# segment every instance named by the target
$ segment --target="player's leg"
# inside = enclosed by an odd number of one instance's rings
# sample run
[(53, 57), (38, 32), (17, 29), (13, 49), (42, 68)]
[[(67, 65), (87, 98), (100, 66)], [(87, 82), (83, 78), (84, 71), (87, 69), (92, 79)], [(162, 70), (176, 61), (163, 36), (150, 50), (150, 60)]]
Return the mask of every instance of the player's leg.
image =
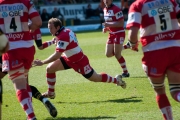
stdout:
[(124, 58), (121, 54), (122, 50), (122, 46), (123, 48), (122, 44), (115, 44), (114, 48), (115, 50), (114, 49), (115, 53), (114, 51), (115, 57), (120, 65), (123, 71), (122, 76), (123, 77), (129, 77), (130, 75), (128, 72), (128, 71), (125, 59)]
[(113, 77), (109, 75), (106, 73), (96, 73), (94, 70), (89, 73), (85, 75), (83, 75), (84, 77), (91, 81), (96, 82), (112, 83), (113, 83), (117, 85), (123, 87), (121, 88), (126, 88), (126, 83), (121, 79), (123, 78), (118, 75), (115, 77)]
[(48, 86), (48, 91), (42, 94), (44, 97), (49, 97), (47, 98), (54, 99), (55, 97), (55, 91), (56, 75), (56, 71), (64, 70), (65, 69), (69, 69), (69, 68), (65, 62), (65, 61), (61, 56), (61, 58), (51, 63), (50, 62), (46, 68), (46, 78)]
[(123, 33), (119, 33), (114, 35), (115, 36), (114, 40), (115, 38), (114, 43), (114, 53), (115, 57), (120, 65), (123, 71), (122, 76), (123, 77), (129, 77), (130, 75), (128, 72), (127, 65), (126, 67), (126, 62), (124, 58), (121, 53), (123, 49), (123, 45), (125, 38), (125, 33), (121, 32)]
[(45, 106), (49, 112), (52, 117), (56, 117), (57, 115), (57, 110), (54, 106), (48, 99), (43, 96), (42, 95), (39, 91), (35, 86), (30, 85), (31, 90), (32, 92), (32, 96), (36, 99), (42, 102)]
[[(161, 50), (157, 50), (159, 51), (146, 52), (143, 57), (142, 60), (143, 66), (142, 64), (144, 71), (145, 71), (156, 94), (156, 101), (158, 106), (162, 113), (164, 119), (167, 120), (173, 120), (172, 112), (171, 107), (170, 101), (169, 100), (166, 94), (165, 87), (164, 83), (167, 70), (172, 64), (171, 62), (175, 61), (171, 53), (171, 56), (170, 53), (172, 52)], [(157, 59), (152, 59), (155, 58)]]
[[(57, 111), (53, 104), (46, 98), (43, 96), (42, 95), (36, 87), (31, 85), (27, 85), (27, 87), (30, 87), (26, 89), (28, 90), (30, 96), (42, 102), (45, 106), (52, 117), (56, 117), (57, 115)], [(29, 81), (28, 76), (27, 74), (27, 83)]]
[(32, 102), (29, 101), (31, 101), (31, 97), (30, 97), (26, 87), (27, 87), (27, 80), (26, 75), (28, 72), (27, 68), (25, 71), (24, 67), (22, 67), (18, 69), (12, 71), (12, 70), (8, 72), (9, 76), (9, 77), (12, 81), (15, 89), (17, 98), (22, 107), (26, 114), (29, 120), (30, 119), (36, 119), (35, 116), (32, 105)]
[(167, 70), (167, 74), (170, 90), (170, 91), (172, 98), (178, 102), (180, 102), (180, 72), (175, 72), (171, 70)]
[(126, 87), (126, 83), (120, 78), (122, 77), (115, 76), (117, 77), (113, 77), (105, 73), (99, 73), (101, 74), (96, 73), (90, 65), (87, 56), (84, 56), (81, 60), (79, 64), (77, 63), (79, 66), (71, 67), (75, 70), (77, 70), (77, 72), (82, 74), (85, 78), (91, 81), (96, 82), (112, 83), (119, 85), (117, 86), (122, 86), (124, 88)]
[(165, 91), (164, 80), (165, 80), (165, 76), (160, 76), (162, 77), (149, 77), (149, 79), (153, 87), (156, 94), (156, 101), (159, 107), (159, 108), (161, 111), (163, 115), (163, 118), (166, 120), (173, 120), (171, 105)]

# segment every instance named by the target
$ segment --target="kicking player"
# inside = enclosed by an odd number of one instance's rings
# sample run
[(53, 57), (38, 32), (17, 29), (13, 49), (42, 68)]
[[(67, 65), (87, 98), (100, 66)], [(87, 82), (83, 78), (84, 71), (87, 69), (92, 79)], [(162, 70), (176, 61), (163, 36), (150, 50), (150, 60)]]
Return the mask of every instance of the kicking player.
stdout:
[(50, 31), (50, 33), (54, 36), (56, 36), (55, 41), (56, 39), (56, 49), (54, 53), (46, 59), (44, 60), (35, 60), (34, 63), (35, 66), (41, 66), (45, 64), (48, 64), (46, 73), (48, 86), (48, 91), (43, 94), (43, 96), (47, 97), (52, 99), (55, 98), (55, 87), (56, 77), (55, 72), (72, 68), (77, 72), (82, 75), (87, 79), (94, 82), (98, 82), (113, 83), (124, 88), (126, 87), (126, 83), (121, 79), (121, 75), (118, 75), (114, 78), (105, 73), (99, 73), (101, 74), (96, 73), (94, 69), (90, 66), (88, 57), (84, 54), (82, 50), (78, 44), (78, 41), (74, 32), (69, 29), (65, 29), (65, 28), (60, 20), (56, 18), (51, 18), (48, 22), (48, 27)]

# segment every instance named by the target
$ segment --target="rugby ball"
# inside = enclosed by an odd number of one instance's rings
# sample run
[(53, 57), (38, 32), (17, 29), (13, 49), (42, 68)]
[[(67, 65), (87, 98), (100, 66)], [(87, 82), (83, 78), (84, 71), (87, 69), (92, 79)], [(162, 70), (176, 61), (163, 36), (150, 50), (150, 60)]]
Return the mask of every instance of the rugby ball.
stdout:
[(0, 30), (0, 55), (8, 51), (9, 47), (9, 41), (6, 35)]

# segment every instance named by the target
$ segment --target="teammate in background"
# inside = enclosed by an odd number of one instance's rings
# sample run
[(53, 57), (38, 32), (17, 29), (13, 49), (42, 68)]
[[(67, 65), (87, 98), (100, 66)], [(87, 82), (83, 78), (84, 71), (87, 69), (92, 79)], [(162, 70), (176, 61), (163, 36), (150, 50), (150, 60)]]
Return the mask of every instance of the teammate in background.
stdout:
[(78, 41), (74, 32), (69, 29), (65, 29), (60, 20), (56, 18), (51, 18), (48, 22), (48, 27), (50, 31), (50, 32), (53, 36), (57, 36), (55, 38), (57, 45), (56, 43), (56, 48), (54, 53), (46, 59), (44, 60), (35, 60), (33, 64), (35, 66), (41, 66), (45, 64), (49, 64), (48, 65), (46, 69), (46, 74), (48, 86), (48, 91), (43, 94), (43, 96), (53, 99), (55, 98), (55, 92), (56, 72), (68, 69), (73, 69), (80, 74), (81, 74), (87, 79), (94, 82), (98, 82), (113, 83), (123, 88), (127, 87), (124, 81), (122, 81), (121, 76), (117, 75), (115, 78), (110, 76), (105, 73), (103, 73), (97, 74), (90, 65), (87, 57), (83, 52), (79, 45), (78, 46)]
[(105, 22), (103, 24), (104, 28), (103, 29), (103, 33), (107, 33), (105, 32), (109, 31), (109, 36), (106, 45), (106, 53), (105, 53), (107, 57), (111, 57), (115, 56), (118, 62), (123, 70), (122, 77), (128, 77), (131, 75), (128, 72), (125, 60), (123, 56), (122, 57), (121, 53), (124, 48), (123, 45), (125, 38), (124, 21), (123, 13), (122, 13), (121, 9), (112, 3), (112, 0), (103, 0), (103, 1), (105, 5), (104, 12), (104, 16)]
[[(17, 98), (27, 116), (27, 120), (36, 120), (36, 116), (35, 116), (32, 104), (31, 98), (32, 97), (28, 94), (31, 93), (30, 88), (27, 82), (27, 77), (30, 67), (31, 69), (31, 64), (34, 58), (35, 51), (34, 42), (29, 32), (30, 31), (32, 32), (37, 29), (42, 25), (42, 21), (39, 14), (38, 13), (34, 8), (33, 3), (28, 0), (2, 0), (4, 1), (0, 1), (0, 7), (2, 12), (3, 10), (3, 15), (0, 16), (0, 27), (4, 33), (5, 33), (9, 40), (9, 46), (10, 44), (9, 50), (8, 52), (2, 55), (3, 64), (2, 65), (2, 71), (4, 72), (8, 72), (9, 77), (11, 80), (14, 86), (16, 93)], [(28, 25), (28, 22), (29, 18), (32, 22), (32, 24)]]
[(155, 0), (145, 1), (147, 0), (136, 0), (130, 7), (127, 25), (127, 29), (129, 29), (128, 36), (129, 42), (131, 45), (132, 49), (137, 48), (138, 44), (137, 45), (138, 39), (138, 32), (140, 28), (140, 40), (142, 44), (143, 55), (142, 62), (142, 66), (149, 79), (152, 86), (155, 92), (156, 96), (156, 101), (163, 115), (164, 120), (173, 120), (173, 117), (171, 105), (166, 94), (164, 82), (167, 75), (168, 85), (169, 83), (170, 92), (172, 97), (175, 101), (180, 102), (180, 55), (177, 53), (180, 53), (180, 35), (179, 37), (180, 32), (178, 24), (178, 19), (180, 22), (180, 9), (176, 2), (172, 0), (159, 1)]

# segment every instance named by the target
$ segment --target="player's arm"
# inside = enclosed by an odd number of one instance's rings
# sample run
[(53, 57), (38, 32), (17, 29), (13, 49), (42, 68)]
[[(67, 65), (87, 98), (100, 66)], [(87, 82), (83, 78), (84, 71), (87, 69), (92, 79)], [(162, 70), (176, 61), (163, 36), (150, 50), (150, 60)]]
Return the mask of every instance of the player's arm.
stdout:
[(47, 64), (56, 60), (60, 58), (62, 53), (62, 52), (55, 51), (52, 55), (47, 58), (48, 59), (42, 60), (43, 65), (44, 64)]
[(53, 44), (55, 44), (55, 41), (53, 40), (47, 41), (42, 43), (42, 39), (38, 39), (40, 40), (35, 40), (36, 45), (40, 51), (41, 50), (42, 50), (52, 45)]
[(37, 29), (41, 27), (42, 23), (41, 17), (39, 16), (35, 16), (37, 17), (33, 17), (31, 20), (32, 22), (33, 23), (29, 24), (29, 28), (31, 32), (33, 32)]
[(41, 60), (37, 59), (38, 60), (33, 61), (33, 66), (41, 66), (45, 64), (51, 63), (51, 62), (55, 61), (61, 57), (62, 52), (55, 51), (53, 54), (46, 59), (45, 60)]
[(122, 20), (111, 22), (107, 22), (103, 23), (104, 27), (124, 27), (124, 19), (120, 19)]
[(138, 51), (138, 34), (139, 28), (137, 27), (130, 27), (130, 29), (128, 31), (128, 43), (127, 43), (131, 48), (132, 50), (137, 51)]

